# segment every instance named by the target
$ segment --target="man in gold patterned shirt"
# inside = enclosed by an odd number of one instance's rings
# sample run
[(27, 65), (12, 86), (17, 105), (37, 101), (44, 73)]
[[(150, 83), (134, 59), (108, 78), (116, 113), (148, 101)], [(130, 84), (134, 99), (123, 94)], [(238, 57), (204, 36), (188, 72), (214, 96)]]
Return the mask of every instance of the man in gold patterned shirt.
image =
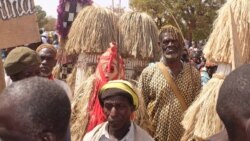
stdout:
[(162, 50), (162, 56), (161, 61), (147, 67), (143, 71), (140, 77), (139, 84), (142, 94), (144, 98), (148, 113), (155, 129), (154, 130), (154, 139), (157, 141), (179, 141), (182, 135), (184, 130), (179, 122), (181, 122), (183, 113), (192, 102), (200, 91), (201, 85), (199, 72), (192, 66), (181, 61), (181, 56), (183, 51), (184, 45), (183, 39), (179, 30), (172, 26), (168, 25), (163, 27), (160, 33), (159, 38), (159, 45)]

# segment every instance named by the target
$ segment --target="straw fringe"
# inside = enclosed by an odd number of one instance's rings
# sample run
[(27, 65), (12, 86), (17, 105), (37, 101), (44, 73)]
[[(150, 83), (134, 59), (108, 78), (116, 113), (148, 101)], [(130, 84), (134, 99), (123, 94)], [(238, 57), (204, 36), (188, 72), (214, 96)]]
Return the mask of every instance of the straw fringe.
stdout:
[[(0, 61), (0, 93), (5, 87), (5, 83), (4, 74), (3, 63), (1, 58)], [(1, 50), (0, 52), (1, 54)]]
[(53, 68), (52, 73), (53, 77), (57, 79), (59, 79), (60, 73), (60, 65), (58, 64)]
[(219, 90), (224, 80), (224, 79), (215, 78), (213, 77), (203, 88), (201, 92), (201, 93), (197, 99), (188, 109), (185, 113), (185, 117), (182, 123), (183, 126), (186, 130), (183, 137), (182, 137), (181, 141), (187, 141), (192, 138), (194, 137), (198, 137), (204, 139), (221, 131), (222, 127), (223, 127), (220, 119), (217, 114), (216, 110), (216, 106)]
[(184, 117), (181, 123), (183, 126), (185, 130), (184, 134), (181, 140), (182, 141), (186, 141), (193, 140), (197, 141), (204, 140), (209, 137), (217, 133), (221, 130), (223, 126), (221, 121), (218, 115), (217, 116), (216, 107), (217, 99), (219, 94), (219, 90), (225, 78), (232, 70), (232, 66), (231, 64), (227, 64), (219, 63), (218, 67), (216, 72), (211, 79), (202, 89), (200, 93), (197, 98), (188, 109), (189, 110), (185, 111)]
[(89, 100), (93, 90), (94, 90), (94, 84), (95, 78), (93, 74), (88, 80), (83, 82), (75, 93), (74, 98), (72, 102), (72, 109), (71, 128), (71, 133), (72, 141), (81, 141), (83, 138), (86, 132), (86, 128), (89, 120), (89, 115), (87, 111)]
[(230, 43), (230, 37), (231, 39), (230, 33), (231, 29), (230, 14), (229, 10), (231, 6), (232, 10), (233, 8), (233, 16), (235, 20), (237, 27), (236, 26), (238, 33), (237, 37), (238, 36), (240, 40), (240, 44), (236, 47), (243, 51), (242, 52), (241, 55), (242, 59), (242, 63), (249, 63), (250, 57), (250, 35), (249, 37), (250, 31), (250, 24), (249, 20), (250, 18), (249, 14), (250, 8), (249, 0), (228, 0), (220, 9), (218, 12), (218, 16), (214, 23), (213, 32), (212, 32), (206, 45), (205, 46), (204, 51), (205, 57), (208, 61), (213, 62), (228, 63), (232, 63)]
[(61, 37), (59, 39), (59, 44), (60, 48), (64, 51), (65, 46), (68, 39), (65, 39)]
[(144, 100), (140, 91), (138, 90), (140, 89), (134, 88), (138, 96), (139, 100), (139, 105), (138, 110), (135, 111), (135, 117), (134, 122), (146, 131), (152, 136), (153, 136), (154, 131), (152, 123), (149, 119), (150, 119), (148, 114), (146, 108), (144, 101)]
[[(214, 62), (218, 63), (218, 68), (216, 73), (219, 75), (214, 75), (207, 85), (204, 86), (198, 97), (185, 113), (182, 123), (184, 127), (185, 131), (182, 141), (187, 141), (191, 139), (195, 139), (200, 140), (205, 139), (221, 131), (223, 125), (218, 116), (216, 111), (216, 107), (217, 99), (219, 94), (219, 90), (224, 80), (224, 77), (230, 73), (232, 68), (232, 62), (236, 62), (232, 59), (238, 59), (242, 61), (238, 64), (247, 64), (250, 60), (250, 24), (249, 20), (250, 16), (250, 5), (249, 0), (228, 0), (226, 4), (224, 4), (218, 12), (218, 17), (214, 23), (214, 28), (205, 47), (204, 52), (206, 59), (210, 62)], [(234, 37), (238, 37), (240, 41), (235, 47), (234, 45)], [(232, 52), (233, 47), (238, 50), (235, 50), (241, 54), (234, 54), (237, 52)], [(231, 67), (231, 69), (227, 67), (223, 67), (223, 63), (228, 64), (227, 66)], [(235, 22), (233, 29), (231, 24)], [(235, 55), (239, 58), (234, 58), (233, 55)], [(233, 30), (238, 31), (236, 32), (230, 32)], [(234, 11), (230, 12), (230, 8)], [(233, 18), (231, 18), (231, 14), (233, 14)], [(221, 71), (219, 68), (222, 68)], [(234, 19), (234, 21), (230, 20)]]
[(67, 83), (70, 88), (73, 95), (73, 98), (75, 94), (74, 91), (75, 93), (75, 88), (76, 74), (77, 69), (78, 68), (74, 67), (71, 73), (72, 74), (69, 74), (66, 80)]
[(143, 59), (152, 59), (159, 60), (160, 56), (159, 57), (161, 49), (158, 47), (158, 30), (156, 25), (152, 18), (145, 13), (135, 12), (130, 12), (122, 15), (118, 22), (119, 34), (119, 46), (123, 57), (127, 58), (131, 57)]
[(116, 40), (117, 34), (117, 29), (115, 21), (117, 21), (117, 18), (113, 12), (105, 8), (98, 7), (92, 6), (87, 6), (80, 11), (73, 23), (71, 27), (70, 31), (68, 35), (68, 40), (65, 47), (67, 53), (70, 54), (80, 54), (81, 52), (90, 53), (102, 53), (109, 47), (109, 43), (113, 41), (118, 41)]

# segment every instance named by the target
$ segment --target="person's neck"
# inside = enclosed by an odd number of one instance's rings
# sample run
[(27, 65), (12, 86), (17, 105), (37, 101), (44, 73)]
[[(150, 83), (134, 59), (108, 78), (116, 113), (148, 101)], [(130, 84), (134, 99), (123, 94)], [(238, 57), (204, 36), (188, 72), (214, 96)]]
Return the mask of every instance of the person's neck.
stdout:
[(228, 139), (228, 141), (248, 141), (247, 138), (248, 138), (246, 132), (245, 127), (244, 125), (240, 126), (242, 125), (238, 125), (237, 130), (235, 127), (235, 129), (231, 127), (232, 128), (226, 127), (227, 131)]
[(108, 132), (111, 138), (112, 139), (116, 139), (121, 140), (129, 131), (129, 130), (131, 123), (130, 122), (128, 123), (122, 128), (117, 130), (118, 129), (114, 129), (108, 125)]
[(206, 141), (229, 141), (228, 138), (227, 132), (226, 129), (223, 129), (222, 131), (212, 136), (205, 140)]
[(182, 71), (183, 67), (182, 63), (180, 59), (176, 60), (168, 60), (165, 58), (163, 58), (163, 62), (165, 66), (168, 66), (172, 73), (176, 76)]
[(243, 130), (237, 129), (239, 130), (228, 131), (227, 129), (228, 135), (228, 141), (246, 141), (247, 137), (245, 130)]

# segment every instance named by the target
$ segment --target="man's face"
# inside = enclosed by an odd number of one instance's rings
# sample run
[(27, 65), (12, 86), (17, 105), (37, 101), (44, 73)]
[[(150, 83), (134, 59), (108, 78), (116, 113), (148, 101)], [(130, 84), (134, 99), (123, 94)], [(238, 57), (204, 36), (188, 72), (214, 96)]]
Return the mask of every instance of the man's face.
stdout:
[(104, 99), (104, 105), (103, 109), (108, 121), (109, 125), (109, 127), (115, 130), (118, 130), (123, 128), (130, 123), (130, 117), (133, 111), (133, 106), (129, 103), (128, 99), (122, 96), (114, 96)]
[(12, 123), (7, 123), (6, 121), (4, 126), (3, 124), (1, 125), (0, 126), (0, 141), (30, 141), (30, 137), (29, 137), (26, 135), (17, 130), (12, 128), (8, 128), (8, 126)]
[(160, 41), (160, 46), (162, 49), (163, 53), (163, 57), (167, 60), (173, 60), (180, 59), (183, 50), (179, 42), (178, 41), (171, 33), (166, 32), (162, 34), (162, 37)]
[(37, 65), (32, 65), (26, 68), (22, 71), (16, 74), (12, 75), (10, 75), (11, 80), (13, 81), (17, 81), (27, 78), (35, 76), (39, 76), (40, 73), (39, 68), (39, 64), (35, 64)]
[(44, 48), (40, 50), (39, 53), (38, 53), (41, 59), (40, 71), (40, 75), (43, 77), (47, 77), (50, 76), (53, 69), (56, 64), (56, 53), (50, 49), (48, 48)]

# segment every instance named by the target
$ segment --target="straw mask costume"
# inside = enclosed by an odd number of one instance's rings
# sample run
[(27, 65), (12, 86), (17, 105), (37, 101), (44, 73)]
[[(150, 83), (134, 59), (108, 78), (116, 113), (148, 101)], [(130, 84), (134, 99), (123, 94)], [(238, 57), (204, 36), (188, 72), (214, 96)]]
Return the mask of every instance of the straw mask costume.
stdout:
[[(106, 120), (102, 111), (102, 109), (98, 100), (98, 92), (101, 87), (110, 80), (123, 79), (124, 79), (125, 74), (124, 73), (123, 62), (120, 56), (117, 56), (117, 49), (115, 44), (111, 43), (111, 47), (107, 49), (107, 50), (100, 58), (100, 60), (97, 66), (96, 73), (95, 72), (96, 78), (95, 85), (95, 89), (90, 100), (90, 102), (88, 108), (88, 109), (90, 113), (90, 118), (89, 123), (87, 128), (87, 132), (91, 130), (97, 125), (100, 123), (104, 122)], [(119, 59), (117, 62), (117, 58)]]
[(71, 28), (69, 33), (67, 42), (65, 46), (65, 50), (68, 55), (73, 55), (77, 57), (71, 74), (67, 77), (67, 82), (70, 86), (73, 92), (75, 93), (82, 82), (86, 80), (93, 74), (98, 63), (98, 59), (101, 55), (101, 54), (105, 52), (109, 46), (109, 42), (117, 41), (117, 37), (116, 16), (112, 11), (106, 8), (95, 6), (86, 6), (80, 11), (72, 24)]
[(59, 66), (58, 64), (53, 72), (54, 75), (58, 78), (64, 80), (66, 80), (69, 74), (72, 72), (75, 61), (75, 57), (77, 57), (73, 54), (69, 54), (65, 48), (66, 43), (68, 39), (68, 34), (70, 30), (72, 24), (78, 14), (84, 7), (92, 4), (94, 2), (91, 0), (59, 0), (59, 4), (57, 8), (58, 15), (57, 19), (56, 29), (59, 35), (59, 46), (57, 58)]
[(100, 56), (100, 59), (96, 69), (96, 72), (80, 85), (76, 92), (76, 94), (72, 103), (72, 120), (71, 118), (72, 126), (71, 124), (72, 138), (74, 140), (82, 140), (84, 134), (92, 129), (97, 125), (103, 122), (107, 119), (104, 115), (98, 99), (98, 92), (102, 86), (110, 80), (120, 79), (124, 79), (125, 77), (124, 70), (124, 66), (122, 58), (117, 54), (117, 48), (115, 44), (111, 43), (110, 45), (111, 47), (107, 49), (107, 51)]
[(139, 77), (143, 69), (147, 66), (150, 61), (158, 61), (160, 57), (160, 49), (158, 46), (158, 29), (154, 21), (150, 16), (145, 13), (139, 12), (127, 12), (120, 16), (118, 23), (119, 35), (119, 49), (123, 58), (124, 58), (125, 65), (126, 77), (128, 79), (132, 79), (137, 80)]
[(203, 51), (205, 57), (207, 61), (217, 64), (218, 66), (216, 71), (206, 85), (205, 85), (197, 98), (188, 109), (185, 114), (182, 122), (185, 132), (182, 138), (182, 141), (193, 140), (197, 141), (204, 140), (209, 137), (220, 132), (223, 128), (223, 125), (216, 111), (216, 107), (219, 91), (224, 81), (225, 77), (235, 69), (244, 64), (248, 64), (250, 61), (250, 11), (249, 13), (250, 5), (249, 0), (229, 0), (218, 10), (218, 16), (213, 25), (214, 25), (213, 30), (207, 42)]

